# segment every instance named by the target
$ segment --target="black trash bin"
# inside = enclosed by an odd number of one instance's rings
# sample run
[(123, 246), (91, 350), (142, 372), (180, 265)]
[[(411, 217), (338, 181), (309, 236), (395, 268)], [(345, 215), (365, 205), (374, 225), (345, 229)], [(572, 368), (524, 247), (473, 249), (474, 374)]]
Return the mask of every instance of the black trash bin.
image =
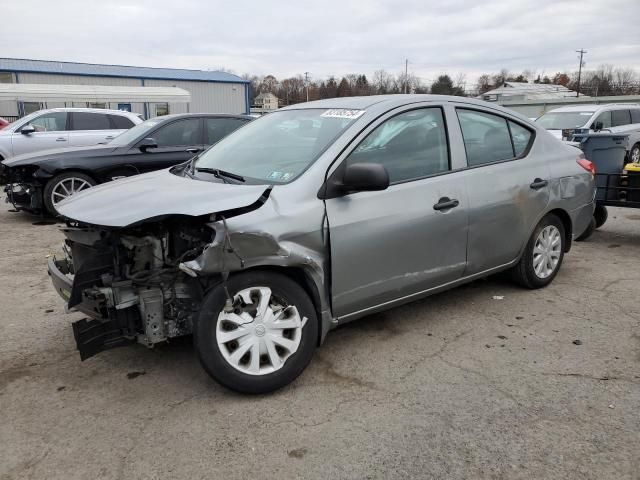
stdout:
[(598, 132), (596, 133), (578, 133), (574, 135), (574, 140), (579, 142), (586, 158), (594, 164), (596, 172), (596, 183), (597, 189), (596, 200), (605, 201), (616, 201), (621, 200), (620, 195), (621, 190), (619, 185), (620, 177), (624, 167), (628, 144), (629, 134), (616, 134), (608, 132)]

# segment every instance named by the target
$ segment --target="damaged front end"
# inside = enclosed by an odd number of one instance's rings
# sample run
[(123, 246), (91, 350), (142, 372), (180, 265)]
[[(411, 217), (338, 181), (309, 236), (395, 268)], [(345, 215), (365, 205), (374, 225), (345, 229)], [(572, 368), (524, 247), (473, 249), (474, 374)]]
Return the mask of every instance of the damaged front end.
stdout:
[(55, 289), (67, 302), (67, 308), (82, 312), (93, 319), (74, 322), (73, 329), (78, 349), (83, 360), (107, 349), (136, 342), (149, 346), (192, 332), (193, 317), (199, 306), (203, 292), (214, 278), (197, 279), (180, 270), (179, 265), (183, 260), (195, 257), (205, 243), (211, 241), (211, 232), (202, 221), (176, 219), (122, 230), (112, 230), (71, 225), (63, 229), (67, 238), (64, 247), (64, 257), (50, 259), (48, 269)]
[(4, 191), (6, 195), (4, 202), (11, 203), (16, 210), (23, 210), (35, 213), (43, 210), (43, 183), (36, 177), (37, 167), (28, 166), (12, 167), (3, 165), (0, 174), (0, 184), (4, 185)]

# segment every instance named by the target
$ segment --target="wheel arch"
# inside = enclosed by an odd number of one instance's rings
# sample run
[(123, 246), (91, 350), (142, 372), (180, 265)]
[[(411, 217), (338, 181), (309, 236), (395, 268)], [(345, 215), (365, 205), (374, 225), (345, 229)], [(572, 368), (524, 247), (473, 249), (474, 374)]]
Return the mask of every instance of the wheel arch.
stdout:
[(555, 208), (546, 213), (546, 215), (550, 214), (554, 214), (556, 216), (562, 221), (565, 232), (565, 253), (569, 251), (572, 245), (572, 240), (573, 224), (570, 215), (563, 209), (559, 208)]
[(231, 275), (240, 273), (260, 271), (278, 273), (289, 278), (301, 286), (311, 300), (314, 307), (319, 325), (318, 332), (317, 345), (321, 344), (330, 326), (326, 325), (326, 312), (323, 312), (323, 302), (319, 288), (310, 273), (304, 267), (298, 266), (287, 266), (267, 265), (265, 266), (259, 266), (248, 268), (231, 273)]

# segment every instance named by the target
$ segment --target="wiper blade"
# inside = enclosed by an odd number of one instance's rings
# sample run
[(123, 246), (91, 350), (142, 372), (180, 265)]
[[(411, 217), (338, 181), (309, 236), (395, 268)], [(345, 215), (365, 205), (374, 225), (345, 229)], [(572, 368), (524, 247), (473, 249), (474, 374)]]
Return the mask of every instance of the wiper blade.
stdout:
[(239, 175), (219, 169), (202, 167), (194, 169), (198, 172), (200, 172), (212, 174), (218, 178), (224, 177), (233, 179), (242, 182), (246, 182), (243, 176)]

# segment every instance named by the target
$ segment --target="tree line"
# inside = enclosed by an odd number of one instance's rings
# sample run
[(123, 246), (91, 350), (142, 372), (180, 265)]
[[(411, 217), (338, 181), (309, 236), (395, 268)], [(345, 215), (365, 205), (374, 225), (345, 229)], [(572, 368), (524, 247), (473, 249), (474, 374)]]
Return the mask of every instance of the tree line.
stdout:
[[(281, 105), (287, 105), (326, 98), (406, 93), (426, 93), (463, 96), (477, 96), (502, 85), (506, 82), (517, 82), (561, 85), (575, 91), (578, 87), (578, 72), (557, 72), (551, 75), (529, 70), (516, 73), (503, 69), (498, 72), (480, 75), (474, 84), (467, 84), (465, 75), (461, 74), (453, 77), (446, 73), (437, 76), (435, 80), (428, 82), (413, 74), (402, 72), (394, 75), (382, 69), (375, 71), (370, 79), (364, 74), (351, 73), (341, 77), (331, 76), (325, 79), (307, 79), (299, 75), (279, 80), (273, 75), (260, 76), (246, 74), (242, 77), (251, 82), (252, 88), (252, 101), (258, 94), (270, 92), (277, 96)], [(602, 65), (592, 70), (582, 70), (580, 81), (580, 94), (592, 96), (623, 95), (640, 94), (640, 75), (633, 69)]]

